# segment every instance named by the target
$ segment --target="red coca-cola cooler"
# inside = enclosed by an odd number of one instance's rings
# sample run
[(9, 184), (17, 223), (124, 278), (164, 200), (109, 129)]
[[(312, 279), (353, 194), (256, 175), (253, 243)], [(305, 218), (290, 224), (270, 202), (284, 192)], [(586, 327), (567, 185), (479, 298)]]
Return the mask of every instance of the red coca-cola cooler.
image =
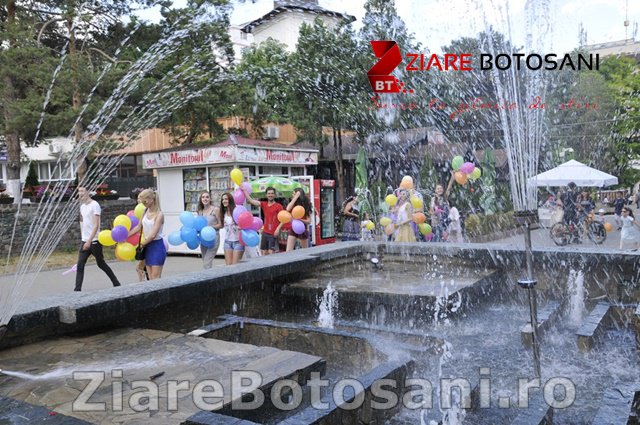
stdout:
[(335, 228), (335, 189), (336, 185), (334, 180), (320, 180), (314, 179), (313, 183), (314, 187), (313, 196), (313, 205), (317, 214), (315, 222), (315, 245), (321, 245), (335, 242), (336, 229)]

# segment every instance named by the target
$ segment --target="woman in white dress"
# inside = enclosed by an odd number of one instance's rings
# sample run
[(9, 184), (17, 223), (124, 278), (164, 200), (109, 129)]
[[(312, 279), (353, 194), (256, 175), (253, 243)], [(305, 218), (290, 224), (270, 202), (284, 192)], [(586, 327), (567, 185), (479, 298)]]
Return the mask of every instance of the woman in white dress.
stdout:
[(637, 249), (640, 245), (640, 223), (634, 218), (633, 213), (629, 207), (623, 207), (621, 214), (622, 227), (621, 232), (620, 249), (622, 250), (624, 246), (628, 243), (632, 244), (633, 249)]

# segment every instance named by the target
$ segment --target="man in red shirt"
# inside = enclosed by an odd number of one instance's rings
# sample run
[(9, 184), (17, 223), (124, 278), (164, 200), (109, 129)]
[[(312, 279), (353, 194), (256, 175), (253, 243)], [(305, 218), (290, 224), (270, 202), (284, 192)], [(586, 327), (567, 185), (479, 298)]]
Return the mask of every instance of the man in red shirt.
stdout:
[(266, 190), (267, 201), (259, 201), (252, 198), (243, 188), (247, 201), (252, 205), (261, 207), (264, 218), (264, 222), (260, 246), (262, 255), (267, 255), (272, 254), (278, 249), (278, 241), (274, 233), (279, 224), (277, 216), (284, 208), (281, 204), (275, 201), (276, 190), (272, 187), (268, 187)]

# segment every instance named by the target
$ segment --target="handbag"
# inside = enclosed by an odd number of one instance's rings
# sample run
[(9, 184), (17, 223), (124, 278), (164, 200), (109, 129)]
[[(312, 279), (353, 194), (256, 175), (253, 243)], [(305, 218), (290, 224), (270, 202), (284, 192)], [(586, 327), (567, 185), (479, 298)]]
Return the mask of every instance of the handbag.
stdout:
[[(141, 261), (140, 260), (145, 260), (145, 247), (141, 247), (140, 244), (142, 240), (143, 234), (143, 228), (141, 223), (140, 232), (140, 237), (139, 242), (136, 248), (135, 255), (135, 260)], [(143, 217), (144, 219), (144, 214), (146, 214), (146, 209), (141, 220), (141, 222)]]

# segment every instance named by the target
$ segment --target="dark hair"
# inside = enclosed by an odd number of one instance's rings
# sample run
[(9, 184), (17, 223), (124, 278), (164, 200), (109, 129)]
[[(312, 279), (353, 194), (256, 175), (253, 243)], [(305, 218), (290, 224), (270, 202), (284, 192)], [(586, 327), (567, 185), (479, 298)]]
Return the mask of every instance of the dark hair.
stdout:
[(306, 215), (310, 216), (312, 212), (311, 208), (311, 204), (303, 189), (301, 188), (297, 188), (293, 191), (295, 192), (299, 192), (300, 194), (299, 198), (295, 202), (294, 206), (302, 206), (305, 210), (305, 215)]
[[(231, 193), (227, 192), (226, 192), (221, 195), (220, 202), (220, 215), (223, 222), (224, 218), (224, 217), (228, 210), (229, 212), (230, 210), (229, 214), (232, 215), (236, 205), (235, 206), (235, 201)], [(223, 201), (224, 196), (227, 196), (228, 200), (228, 209), (224, 206)]]
[[(204, 211), (204, 205), (202, 202), (202, 197), (204, 194), (208, 194), (210, 197), (211, 199), (211, 195), (208, 191), (205, 191), (201, 192), (198, 198), (198, 202), (197, 211), (200, 212)], [(212, 202), (212, 199), (211, 200)], [(211, 202), (210, 203), (211, 205)]]
[(572, 189), (572, 190), (576, 188), (576, 184), (573, 182), (569, 182), (567, 186), (571, 189)]
[(276, 191), (276, 189), (275, 188), (270, 186), (271, 187), (267, 187), (265, 193), (265, 194), (270, 191), (273, 191), (275, 195)]
[(629, 213), (629, 216), (635, 219), (635, 218), (631, 209), (632, 208), (627, 207), (623, 207), (622, 210), (622, 211), (626, 211), (625, 210)]

